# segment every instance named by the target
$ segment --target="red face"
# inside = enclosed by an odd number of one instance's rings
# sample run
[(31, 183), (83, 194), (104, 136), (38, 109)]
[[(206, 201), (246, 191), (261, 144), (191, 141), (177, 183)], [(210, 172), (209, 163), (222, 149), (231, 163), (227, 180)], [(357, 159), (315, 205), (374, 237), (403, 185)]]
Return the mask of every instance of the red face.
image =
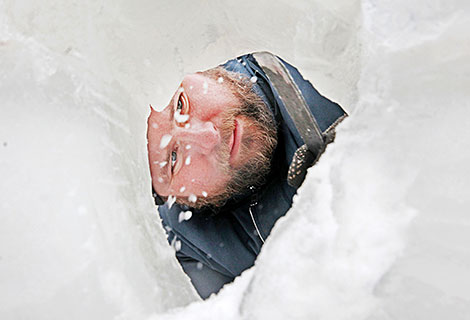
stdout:
[(183, 81), (166, 108), (159, 113), (152, 109), (148, 121), (148, 132), (147, 130), (149, 160), (153, 186), (157, 193), (162, 196), (189, 197), (190, 202), (192, 196), (201, 197), (214, 196), (222, 191), (230, 178), (231, 172), (245, 163), (246, 155), (241, 155), (240, 148), (242, 138), (248, 131), (250, 120), (242, 116), (233, 116), (234, 112), (239, 109), (240, 103), (225, 84), (199, 74), (193, 74), (185, 77)]

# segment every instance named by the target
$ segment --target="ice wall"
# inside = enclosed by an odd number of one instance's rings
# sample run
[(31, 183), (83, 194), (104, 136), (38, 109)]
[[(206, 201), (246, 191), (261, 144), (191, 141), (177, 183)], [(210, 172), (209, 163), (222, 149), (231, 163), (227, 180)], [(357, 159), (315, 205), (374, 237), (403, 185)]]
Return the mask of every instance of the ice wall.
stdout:
[[(470, 256), (468, 248), (469, 234), (468, 136), (469, 40), (469, 8), (466, 1), (365, 1), (244, 1), (91, 1), (69, 2), (50, 0), (41, 2), (4, 0), (0, 5), (0, 210), (0, 318), (5, 319), (145, 319), (269, 319), (464, 319), (470, 313), (468, 297)], [(151, 200), (145, 148), (145, 121), (149, 103), (160, 105), (166, 101), (184, 73), (207, 68), (240, 54), (257, 50), (271, 50), (292, 63), (325, 95), (345, 106), (351, 116), (339, 129), (336, 142), (329, 147), (320, 164), (311, 169), (289, 215), (278, 223), (254, 267), (212, 299), (175, 310), (198, 300), (167, 245)]]
[[(470, 264), (470, 251), (464, 245), (470, 241), (468, 215), (470, 188), (468, 182), (469, 139), (468, 104), (470, 41), (462, 32), (470, 26), (469, 13), (463, 2), (449, 2), (361, 1), (362, 20), (359, 40), (361, 44), (361, 71), (358, 84), (358, 100), (349, 120), (338, 132), (338, 139), (317, 168), (311, 169), (308, 181), (300, 192), (291, 217), (278, 226), (277, 234), (266, 249), (253, 276), (250, 293), (243, 298), (241, 314), (260, 319), (270, 315), (274, 318), (367, 319), (466, 319), (470, 313), (469, 296), (466, 291), (470, 283), (467, 271)], [(283, 275), (280, 280), (272, 279), (271, 274)]]
[(139, 81), (126, 82), (125, 53), (110, 54), (119, 44), (114, 36), (120, 34), (118, 28), (123, 17), (113, 13), (119, 6), (89, 3), (66, 4), (60, 1), (46, 3), (2, 2), (0, 21), (0, 68), (1, 72), (0, 89), (0, 175), (2, 179), (0, 187), (1, 218), (0, 229), (0, 319), (141, 319), (153, 313), (184, 305), (195, 299), (196, 295), (174, 259), (174, 253), (168, 246), (152, 201), (146, 151), (146, 119), (149, 103), (140, 103), (143, 93), (135, 94)]

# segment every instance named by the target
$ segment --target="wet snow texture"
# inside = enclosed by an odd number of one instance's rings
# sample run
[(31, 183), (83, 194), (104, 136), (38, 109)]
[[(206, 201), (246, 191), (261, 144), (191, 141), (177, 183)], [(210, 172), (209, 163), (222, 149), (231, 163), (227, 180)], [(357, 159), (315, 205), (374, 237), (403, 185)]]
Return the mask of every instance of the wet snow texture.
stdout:
[[(469, 176), (469, 131), (470, 43), (467, 31), (470, 27), (468, 1), (337, 1), (328, 5), (323, 1), (196, 2), (114, 1), (64, 3), (51, 0), (43, 2), (3, 0), (0, 4), (0, 209), (0, 318), (5, 319), (350, 319), (467, 319), (470, 309), (468, 294), (470, 261)], [(173, 249), (167, 244), (151, 199), (145, 135), (149, 102), (158, 109), (164, 107), (184, 74), (212, 66), (240, 54), (257, 50), (271, 50), (294, 64), (324, 94), (344, 106), (351, 115), (339, 128), (336, 142), (328, 148), (320, 163), (311, 169), (288, 216), (277, 223), (256, 264), (216, 297), (200, 302), (173, 257)]]

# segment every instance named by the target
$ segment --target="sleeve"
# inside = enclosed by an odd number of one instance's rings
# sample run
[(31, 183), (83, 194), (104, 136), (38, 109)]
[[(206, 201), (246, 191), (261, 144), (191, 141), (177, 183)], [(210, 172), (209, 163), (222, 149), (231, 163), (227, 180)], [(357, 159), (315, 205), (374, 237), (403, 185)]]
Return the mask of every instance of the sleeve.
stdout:
[(194, 259), (179, 253), (177, 253), (176, 256), (184, 271), (189, 277), (191, 281), (197, 292), (202, 299), (207, 299), (212, 293), (216, 293), (226, 284), (232, 282), (234, 278), (224, 275), (210, 268)]

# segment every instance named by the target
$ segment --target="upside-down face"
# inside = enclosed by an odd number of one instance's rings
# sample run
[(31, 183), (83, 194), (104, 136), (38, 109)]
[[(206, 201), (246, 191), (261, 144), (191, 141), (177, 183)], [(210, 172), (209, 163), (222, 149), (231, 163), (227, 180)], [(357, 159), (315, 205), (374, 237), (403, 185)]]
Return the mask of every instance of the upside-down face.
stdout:
[[(246, 177), (256, 177), (260, 171), (260, 165), (269, 167), (269, 157), (272, 152), (272, 147), (269, 143), (262, 125), (252, 114), (267, 113), (265, 104), (255, 95), (249, 93), (246, 101), (234, 92), (243, 85), (234, 86), (220, 77), (216, 79), (200, 72), (185, 77), (167, 107), (159, 112), (152, 109), (148, 121), (148, 130), (147, 134), (149, 161), (153, 187), (158, 194), (163, 197), (174, 196), (178, 199), (185, 199), (197, 206), (196, 200), (213, 199), (225, 193), (224, 197), (229, 197), (227, 193), (244, 188), (244, 181), (251, 183)], [(257, 100), (263, 111), (255, 110), (251, 106), (253, 100)], [(270, 123), (267, 130), (272, 131)], [(259, 151), (269, 149), (266, 153)]]

